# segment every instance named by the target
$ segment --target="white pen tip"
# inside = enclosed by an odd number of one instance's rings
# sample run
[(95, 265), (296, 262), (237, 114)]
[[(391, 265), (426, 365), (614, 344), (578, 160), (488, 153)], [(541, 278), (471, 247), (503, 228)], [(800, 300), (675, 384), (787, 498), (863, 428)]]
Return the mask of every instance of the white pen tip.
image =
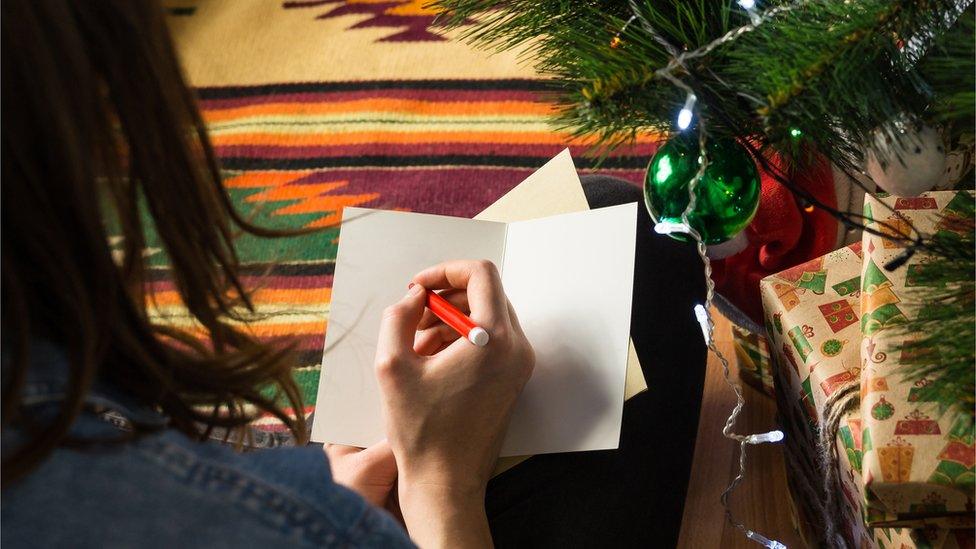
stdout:
[(469, 341), (475, 345), (480, 347), (484, 346), (488, 343), (489, 339), (489, 335), (487, 331), (480, 327), (476, 327), (470, 330), (467, 337)]

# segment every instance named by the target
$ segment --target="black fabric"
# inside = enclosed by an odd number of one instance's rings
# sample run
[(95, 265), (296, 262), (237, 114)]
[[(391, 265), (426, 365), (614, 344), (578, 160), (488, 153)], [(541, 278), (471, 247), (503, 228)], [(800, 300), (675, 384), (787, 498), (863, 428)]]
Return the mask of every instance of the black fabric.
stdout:
[[(655, 233), (644, 206), (639, 209), (631, 332), (649, 389), (625, 403), (619, 450), (535, 456), (492, 480), (488, 487), (486, 507), (496, 547), (673, 547), (677, 540), (694, 448), (703, 387), (706, 350), (692, 307), (704, 299), (703, 269), (692, 246)], [(592, 176), (583, 178), (585, 192), (592, 208), (642, 201), (641, 190), (627, 182), (608, 177)]]

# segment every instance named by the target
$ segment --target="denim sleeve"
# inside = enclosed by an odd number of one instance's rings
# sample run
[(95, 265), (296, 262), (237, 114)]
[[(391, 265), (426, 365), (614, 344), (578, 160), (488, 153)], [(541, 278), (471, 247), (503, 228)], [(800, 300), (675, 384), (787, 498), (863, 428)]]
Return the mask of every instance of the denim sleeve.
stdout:
[[(294, 540), (297, 532), (317, 546), (328, 545), (363, 547), (413, 547), (403, 528), (386, 511), (372, 507), (358, 495), (333, 481), (327, 458), (319, 445), (297, 448), (278, 448), (238, 454), (220, 445), (191, 443), (190, 449), (183, 440), (173, 444), (167, 441), (152, 451), (158, 460), (167, 453), (182, 453), (186, 449), (194, 450), (191, 458), (197, 468), (213, 468), (213, 473), (224, 478), (222, 489), (228, 490), (228, 501), (258, 512), (258, 522), (281, 533), (282, 541)], [(202, 482), (197, 485), (206, 491), (208, 482)]]
[(267, 549), (278, 547), (414, 547), (401, 526), (385, 511), (372, 507), (356, 494), (333, 482), (327, 460), (320, 447), (282, 448), (240, 454), (222, 445), (193, 442), (174, 430), (124, 443), (91, 446), (81, 449), (58, 448), (37, 470), (18, 482), (5, 486), (0, 515), (2, 545), (14, 547), (259, 547)]
[(359, 495), (333, 482), (327, 459), (320, 444), (301, 448), (277, 448), (249, 453), (242, 456), (247, 468), (276, 483), (310, 502), (322, 502), (320, 510), (328, 515), (329, 522), (344, 525), (348, 532), (347, 538), (357, 547), (414, 547), (403, 528), (384, 510), (378, 509), (365, 502)]
[[(171, 428), (132, 438), (115, 423), (87, 410), (71, 426), (69, 436), (88, 443), (58, 448), (22, 479), (4, 483), (0, 519), (0, 545), (14, 547), (130, 547), (151, 548), (190, 547), (259, 547), (266, 549), (281, 547), (413, 547), (403, 528), (385, 511), (372, 507), (356, 494), (333, 481), (328, 461), (320, 446), (280, 448), (239, 453), (224, 444), (195, 442)], [(63, 397), (68, 365), (59, 349), (42, 342), (35, 342), (29, 379), (23, 388), (30, 405), (22, 411), (40, 425), (57, 415)], [(141, 422), (166, 426), (165, 418), (112, 387), (97, 384), (85, 399), (89, 409), (107, 409), (127, 417), (140, 414)], [(7, 426), (0, 433), (0, 453), (4, 456), (25, 442), (25, 433)]]

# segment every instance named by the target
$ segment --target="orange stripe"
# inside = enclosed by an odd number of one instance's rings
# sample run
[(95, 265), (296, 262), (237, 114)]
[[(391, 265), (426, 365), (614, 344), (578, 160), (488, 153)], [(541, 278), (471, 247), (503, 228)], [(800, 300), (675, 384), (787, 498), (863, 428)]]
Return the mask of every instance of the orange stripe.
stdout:
[[(342, 216), (339, 212), (344, 206), (354, 206), (375, 200), (380, 197), (380, 193), (366, 193), (355, 195), (330, 195), (307, 198), (293, 204), (282, 207), (275, 211), (275, 215), (291, 215), (323, 212), (336, 212), (332, 216)], [(335, 220), (327, 222), (320, 220), (314, 226), (318, 227), (327, 226)]]
[[(252, 324), (240, 327), (245, 331), (255, 337), (283, 337), (312, 334), (324, 334), (328, 323), (325, 321), (317, 322), (291, 323), (265, 324)], [(182, 327), (185, 332), (197, 338), (204, 338), (206, 334), (200, 327), (196, 326), (190, 327)]]
[(406, 16), (427, 16), (436, 15), (442, 12), (442, 10), (429, 6), (429, 0), (409, 0), (406, 2), (387, 9), (384, 13), (385, 15)]
[(274, 337), (291, 336), (307, 334), (324, 334), (327, 324), (324, 320), (320, 322), (292, 323), (293, 324), (253, 324), (248, 327), (248, 331), (257, 337)]
[(287, 185), (272, 187), (264, 191), (251, 195), (246, 198), (246, 202), (271, 202), (303, 200), (315, 197), (332, 191), (348, 184), (348, 181), (337, 181), (325, 183), (298, 185)]
[[(252, 293), (252, 300), (258, 307), (265, 303), (294, 303), (309, 304), (328, 303), (331, 299), (331, 288), (325, 287), (318, 288), (296, 289), (259, 289)], [(167, 306), (182, 305), (179, 293), (174, 290), (158, 291), (154, 295), (157, 306)]]
[(229, 188), (260, 188), (283, 185), (299, 179), (311, 173), (311, 169), (301, 171), (251, 171), (224, 180), (225, 186)]
[[(212, 142), (218, 146), (247, 145), (310, 146), (345, 145), (377, 143), (410, 144), (433, 143), (503, 143), (526, 144), (572, 144), (585, 145), (594, 143), (596, 138), (572, 138), (569, 134), (553, 132), (481, 132), (460, 131), (456, 132), (352, 132), (330, 133), (265, 133), (261, 132), (224, 134), (218, 133), (210, 135)], [(660, 141), (660, 136), (652, 134), (638, 136), (636, 143), (641, 144), (656, 143)]]
[(377, 98), (321, 103), (295, 102), (269, 103), (203, 111), (204, 119), (210, 123), (254, 116), (283, 115), (299, 116), (333, 114), (354, 114), (360, 112), (392, 112), (443, 116), (448, 115), (469, 115), (492, 116), (504, 114), (515, 115), (548, 116), (556, 112), (552, 104), (529, 101), (505, 101), (487, 102), (447, 101), (443, 102), (408, 99), (384, 98)]

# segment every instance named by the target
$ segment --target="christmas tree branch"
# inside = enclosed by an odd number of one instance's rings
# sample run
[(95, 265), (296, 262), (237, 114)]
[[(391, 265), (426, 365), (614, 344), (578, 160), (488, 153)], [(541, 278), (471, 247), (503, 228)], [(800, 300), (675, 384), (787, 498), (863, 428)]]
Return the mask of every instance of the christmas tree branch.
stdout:
[[(797, 128), (833, 162), (852, 169), (860, 165), (864, 147), (877, 128), (900, 113), (926, 113), (931, 105), (963, 105), (967, 96), (952, 78), (925, 80), (922, 73), (946, 75), (938, 60), (947, 60), (959, 73), (972, 74), (973, 59), (949, 53), (972, 46), (966, 23), (946, 26), (945, 20), (958, 12), (958, 0), (915, 0), (911, 2), (822, 0), (771, 3), (762, 13), (777, 15), (759, 25), (749, 25), (749, 17), (729, 1), (688, 1), (670, 0), (616, 1), (520, 0), (500, 3), (481, 0), (439, 0), (434, 4), (447, 11), (442, 22), (462, 29), (463, 36), (486, 48), (518, 49), (557, 85), (560, 108), (557, 123), (582, 135), (598, 137), (598, 143), (611, 147), (628, 142), (635, 134), (667, 130), (685, 97), (665, 75), (685, 81), (693, 76), (695, 91), (712, 90), (713, 100), (700, 104), (703, 117), (722, 110), (730, 124), (714, 124), (711, 133), (721, 137), (748, 138), (786, 153), (796, 152), (798, 140), (791, 137)], [(919, 68), (903, 61), (898, 45), (913, 36), (931, 37), (928, 41), (944, 46), (931, 48)], [(750, 31), (727, 41), (721, 38), (746, 27)], [(632, 15), (640, 21), (620, 32)], [(952, 41), (945, 41), (945, 34), (959, 35)]]

